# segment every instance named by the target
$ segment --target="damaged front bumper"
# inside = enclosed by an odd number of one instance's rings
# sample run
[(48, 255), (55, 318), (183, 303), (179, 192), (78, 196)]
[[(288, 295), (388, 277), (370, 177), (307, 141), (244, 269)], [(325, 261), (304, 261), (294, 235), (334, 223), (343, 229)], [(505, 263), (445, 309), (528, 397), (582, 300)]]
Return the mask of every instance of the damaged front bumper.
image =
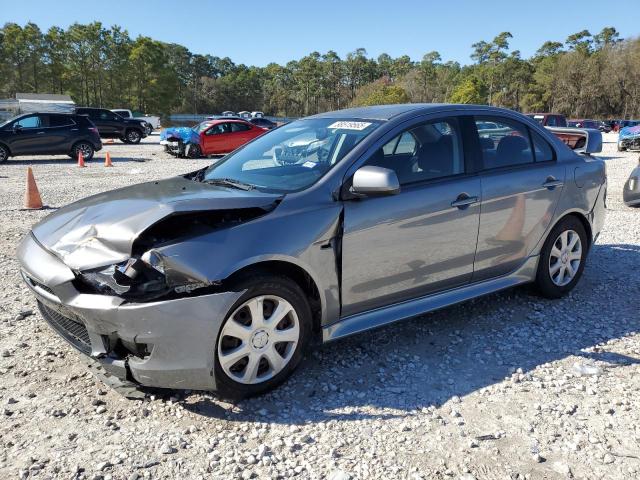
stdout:
[(53, 329), (79, 351), (99, 362), (106, 372), (124, 381), (132, 381), (143, 386), (167, 388), (216, 390), (214, 374), (214, 353), (218, 332), (227, 312), (243, 292), (226, 292), (144, 303), (132, 303), (116, 296), (82, 293), (74, 286), (75, 274), (62, 261), (42, 247), (31, 235), (27, 235), (18, 248), (18, 257), (21, 263), (23, 278), (36, 297), (43, 317)]

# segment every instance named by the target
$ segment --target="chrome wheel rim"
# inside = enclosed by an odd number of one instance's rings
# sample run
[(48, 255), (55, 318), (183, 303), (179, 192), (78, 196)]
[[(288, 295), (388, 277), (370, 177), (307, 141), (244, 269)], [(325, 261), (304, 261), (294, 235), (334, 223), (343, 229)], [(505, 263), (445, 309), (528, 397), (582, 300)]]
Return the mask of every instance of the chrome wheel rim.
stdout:
[(550, 277), (553, 283), (558, 286), (565, 286), (573, 280), (580, 266), (582, 255), (582, 247), (580, 237), (574, 230), (566, 230), (559, 235), (552, 246), (549, 259), (549, 271)]
[(86, 159), (91, 155), (92, 151), (91, 147), (87, 144), (81, 144), (76, 147), (76, 155), (77, 157), (81, 151), (82, 154), (84, 159)]
[(130, 131), (127, 136), (127, 138), (130, 140), (128, 141), (134, 142), (138, 140), (140, 136), (136, 131)]
[(4, 147), (0, 147), (0, 162), (2, 162), (6, 160), (8, 156), (8, 152), (7, 151)]
[(296, 311), (289, 302), (278, 296), (265, 295), (251, 298), (238, 307), (229, 317), (225, 323), (220, 334), (217, 347), (219, 363), (226, 375), (234, 381), (244, 384), (256, 384), (269, 380), (283, 370), (290, 361), (298, 345), (300, 333), (300, 324)]

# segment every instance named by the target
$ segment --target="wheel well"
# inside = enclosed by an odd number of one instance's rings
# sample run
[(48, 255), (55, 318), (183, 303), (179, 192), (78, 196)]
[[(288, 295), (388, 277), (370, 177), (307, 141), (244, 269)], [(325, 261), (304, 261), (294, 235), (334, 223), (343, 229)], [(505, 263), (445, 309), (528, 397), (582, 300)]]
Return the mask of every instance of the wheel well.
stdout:
[(0, 146), (1, 146), (7, 149), (8, 153), (8, 157), (11, 156), (11, 151), (9, 147), (9, 146), (4, 143), (0, 142)]
[(315, 332), (320, 332), (321, 328), (321, 304), (319, 290), (313, 278), (302, 268), (292, 263), (284, 261), (266, 261), (247, 266), (235, 272), (226, 279), (224, 283), (231, 282), (240, 276), (259, 273), (264, 274), (285, 276), (292, 280), (299, 285), (307, 297), (312, 313)]
[(572, 212), (559, 219), (558, 222), (567, 217), (572, 216), (578, 219), (582, 224), (584, 228), (587, 235), (588, 249), (590, 249), (592, 245), (593, 240), (592, 233), (592, 229), (590, 224), (586, 217), (582, 214), (577, 212)]

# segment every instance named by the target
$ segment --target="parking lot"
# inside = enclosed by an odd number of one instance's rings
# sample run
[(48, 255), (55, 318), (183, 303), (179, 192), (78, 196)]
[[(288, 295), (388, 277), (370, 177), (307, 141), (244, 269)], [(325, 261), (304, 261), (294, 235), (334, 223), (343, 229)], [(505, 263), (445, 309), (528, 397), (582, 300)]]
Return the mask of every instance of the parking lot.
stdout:
[[(212, 162), (206, 159), (176, 159), (163, 152), (156, 133), (137, 145), (109, 142), (83, 170), (67, 157), (20, 157), (0, 166), (0, 283), (0, 478), (230, 478), (433, 479), (552, 478), (627, 479), (640, 477), (640, 272), (640, 211), (624, 207), (621, 188), (638, 160), (638, 152), (616, 152), (615, 134), (605, 134), (602, 157), (607, 163), (608, 183), (606, 226), (590, 254), (582, 280), (571, 294), (561, 300), (542, 300), (526, 287), (509, 290), (316, 349), (282, 388), (261, 397), (230, 405), (205, 392), (149, 391), (144, 401), (126, 400), (94, 378), (73, 349), (45, 325), (20, 277), (15, 251), (18, 242), (33, 224), (55, 209), (88, 195), (124, 186), (193, 171)], [(32, 167), (46, 209), (32, 211), (22, 210), (27, 165)], [(103, 167), (105, 152), (110, 152), (114, 168)]]

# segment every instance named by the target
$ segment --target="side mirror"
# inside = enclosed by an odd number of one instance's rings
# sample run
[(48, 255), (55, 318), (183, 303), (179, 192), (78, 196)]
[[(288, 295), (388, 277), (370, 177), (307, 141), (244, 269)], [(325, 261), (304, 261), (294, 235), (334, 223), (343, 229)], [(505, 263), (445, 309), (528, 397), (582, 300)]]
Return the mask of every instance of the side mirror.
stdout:
[(14, 133), (18, 133), (18, 132), (22, 131), (22, 126), (17, 123), (13, 125), (13, 129)]
[(374, 166), (365, 166), (358, 169), (354, 174), (352, 183), (351, 192), (357, 194), (366, 196), (379, 195), (392, 195), (400, 192), (400, 185), (395, 171), (386, 168)]

